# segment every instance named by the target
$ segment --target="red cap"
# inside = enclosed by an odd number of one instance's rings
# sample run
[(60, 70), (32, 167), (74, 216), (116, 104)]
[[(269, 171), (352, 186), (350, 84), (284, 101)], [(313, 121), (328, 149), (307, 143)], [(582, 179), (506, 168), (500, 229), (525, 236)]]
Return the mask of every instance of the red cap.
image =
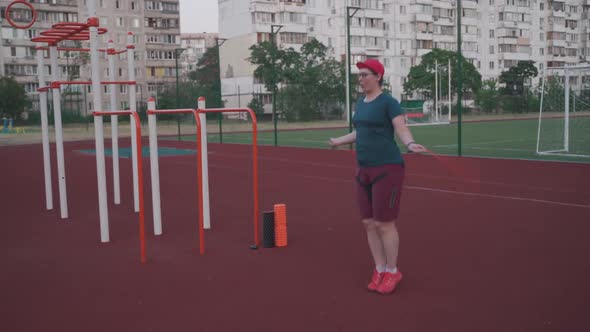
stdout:
[(359, 62), (356, 64), (357, 68), (361, 69), (365, 68), (369, 69), (375, 73), (380, 74), (383, 78), (384, 74), (384, 67), (382, 63), (378, 60), (377, 59), (369, 58), (363, 62)]

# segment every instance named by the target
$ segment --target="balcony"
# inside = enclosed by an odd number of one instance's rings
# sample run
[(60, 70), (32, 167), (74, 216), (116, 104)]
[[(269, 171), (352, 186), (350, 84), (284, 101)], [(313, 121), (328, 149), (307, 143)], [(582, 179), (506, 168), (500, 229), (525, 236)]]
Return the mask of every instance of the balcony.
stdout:
[(455, 26), (454, 19), (449, 17), (445, 17), (433, 16), (433, 22), (437, 25), (450, 26)]
[(433, 33), (431, 32), (417, 32), (416, 35), (416, 39), (419, 40), (433, 40)]
[(474, 0), (462, 0), (461, 4), (464, 9), (477, 9), (477, 2)]
[(366, 36), (377, 37), (384, 37), (386, 33), (385, 32), (383, 29), (377, 28), (368, 28), (365, 30), (365, 34)]
[(534, 11), (531, 8), (527, 7), (512, 5), (504, 5), (499, 7), (498, 12), (506, 12), (524, 14), (530, 14)]
[(284, 11), (300, 13), (306, 13), (306, 8), (305, 3), (300, 2), (281, 1), (278, 5), (278, 11)]
[(456, 8), (456, 4), (454, 0), (453, 2), (442, 0), (433, 0), (432, 3), (433, 7), (445, 9), (452, 9)]
[(498, 37), (497, 40), (498, 44), (517, 45), (518, 43), (518, 38), (516, 37), (505, 36), (503, 37)]
[(383, 14), (383, 10), (381, 9), (364, 9), (364, 15), (365, 17), (370, 18), (383, 19), (384, 15)]
[(526, 37), (520, 37), (518, 38), (517, 39), (517, 45), (522, 46), (530, 46), (531, 42), (530, 43), (530, 38)]
[(434, 22), (434, 20), (432, 14), (417, 13), (416, 15), (415, 13), (415, 18), (414, 18), (416, 22), (429, 22), (427, 23)]
[(548, 39), (547, 41), (547, 45), (551, 47), (553, 46), (556, 47), (566, 47), (567, 43), (566, 45), (567, 42), (564, 40)]
[(266, 0), (255, 0), (257, 1), (252, 1), (250, 4), (249, 11), (252, 12), (266, 12), (273, 13), (277, 12), (277, 8), (276, 3), (270, 3)]

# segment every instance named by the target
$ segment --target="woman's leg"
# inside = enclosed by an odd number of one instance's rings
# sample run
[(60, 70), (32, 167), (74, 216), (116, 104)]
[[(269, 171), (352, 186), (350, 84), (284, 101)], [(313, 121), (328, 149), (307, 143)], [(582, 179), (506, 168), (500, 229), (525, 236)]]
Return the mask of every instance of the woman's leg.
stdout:
[(397, 262), (399, 251), (399, 234), (396, 227), (395, 222), (380, 222), (374, 221), (376, 231), (382, 244), (383, 251), (386, 261), (386, 267), (388, 271), (395, 270), (397, 267)]
[[(366, 229), (369, 247), (376, 267), (378, 269), (384, 269), (386, 265), (387, 261), (386, 252), (383, 245), (383, 242), (377, 222), (371, 219), (364, 219), (363, 222)], [(383, 270), (378, 272), (384, 272)]]

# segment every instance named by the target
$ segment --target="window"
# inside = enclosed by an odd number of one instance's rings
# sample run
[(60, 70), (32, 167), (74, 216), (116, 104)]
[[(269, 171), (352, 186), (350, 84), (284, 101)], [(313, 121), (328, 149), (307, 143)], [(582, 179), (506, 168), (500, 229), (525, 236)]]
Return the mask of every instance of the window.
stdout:
[(494, 69), (494, 63), (495, 62), (491, 61), (489, 63), (489, 69)]
[(495, 49), (494, 51), (494, 46), (489, 46), (489, 54), (494, 54), (495, 52), (494, 53)]
[(495, 34), (495, 30), (490, 29), (489, 32), (489, 38), (494, 38)]
[(544, 55), (544, 48), (540, 48), (539, 51), (540, 55)]
[(400, 6), (400, 14), (406, 14), (406, 7), (404, 6)]

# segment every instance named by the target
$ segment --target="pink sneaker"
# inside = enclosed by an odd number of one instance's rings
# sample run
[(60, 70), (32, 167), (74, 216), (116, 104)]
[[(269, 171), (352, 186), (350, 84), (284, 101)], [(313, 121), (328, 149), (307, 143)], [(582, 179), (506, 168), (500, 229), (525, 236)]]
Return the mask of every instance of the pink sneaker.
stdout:
[(394, 292), (398, 284), (402, 279), (402, 275), (400, 271), (399, 270), (395, 273), (385, 272), (383, 275), (381, 282), (376, 291), (382, 294), (389, 294)]
[(380, 273), (375, 269), (373, 272), (373, 274), (370, 282), (368, 285), (368, 290), (371, 291), (377, 291), (383, 277), (384, 273)]

